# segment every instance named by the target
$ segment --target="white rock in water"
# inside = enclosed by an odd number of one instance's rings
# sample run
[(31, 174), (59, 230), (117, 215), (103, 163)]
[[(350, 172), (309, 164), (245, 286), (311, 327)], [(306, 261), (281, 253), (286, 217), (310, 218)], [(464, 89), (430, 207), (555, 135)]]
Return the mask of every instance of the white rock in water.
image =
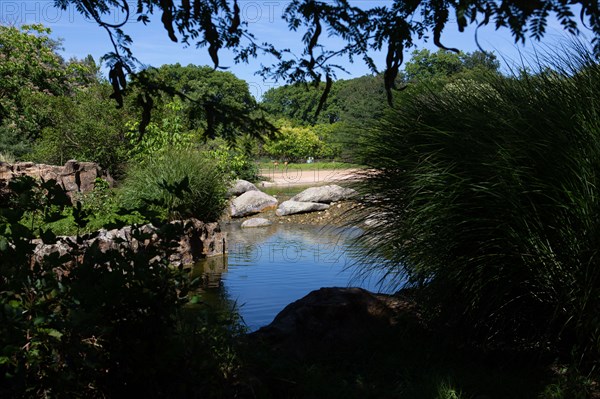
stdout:
[(272, 225), (272, 223), (270, 220), (263, 218), (253, 218), (243, 222), (241, 225), (242, 229), (243, 228), (266, 227)]
[(276, 207), (278, 203), (277, 199), (260, 191), (248, 191), (232, 200), (230, 207), (232, 217), (242, 217), (258, 213), (270, 208)]
[(228, 190), (228, 196), (238, 196), (246, 192), (251, 191), (258, 191), (258, 188), (252, 183), (245, 180), (239, 179), (234, 182), (234, 183), (232, 187)]
[(282, 216), (300, 213), (314, 212), (324, 210), (329, 208), (329, 205), (320, 203), (308, 202), (303, 202), (288, 200), (281, 203), (276, 211), (277, 216)]
[(327, 186), (312, 187), (303, 191), (291, 198), (291, 201), (308, 202), (330, 203), (351, 198), (357, 194), (356, 190), (348, 188), (344, 188), (338, 185), (325, 185)]

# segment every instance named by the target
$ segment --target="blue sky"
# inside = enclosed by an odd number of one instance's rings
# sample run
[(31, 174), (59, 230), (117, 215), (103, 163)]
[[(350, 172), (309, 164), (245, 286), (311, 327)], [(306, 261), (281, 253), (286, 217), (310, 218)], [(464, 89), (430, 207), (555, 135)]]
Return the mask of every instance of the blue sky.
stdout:
[[(73, 7), (64, 11), (54, 8), (52, 0), (0, 0), (0, 22), (6, 24), (42, 23), (52, 29), (54, 37), (63, 39), (63, 54), (65, 58), (75, 57), (82, 58), (91, 53), (96, 60), (111, 49), (107, 34), (93, 22), (82, 18)], [(148, 26), (132, 20), (123, 28), (133, 39), (133, 53), (144, 64), (156, 66), (171, 63), (206, 65), (211, 65), (210, 59), (205, 49), (185, 48), (181, 43), (171, 43), (157, 16)], [(279, 48), (288, 47), (300, 53), (300, 35), (289, 31), (285, 23), (280, 18), (287, 2), (274, 0), (240, 0), (241, 16), (259, 40), (273, 43)], [(507, 29), (496, 31), (491, 26), (479, 30), (479, 42), (484, 48), (510, 60), (519, 60), (519, 50), (526, 53), (532, 51), (535, 43), (529, 40), (525, 46), (515, 44)], [(260, 68), (261, 61), (268, 64), (268, 59), (257, 59), (248, 64), (234, 64), (231, 55), (223, 51), (220, 55), (222, 66), (230, 66), (229, 70), (249, 83), (251, 92), (258, 98), (268, 89), (279, 84), (272, 81), (265, 81), (253, 73)], [(443, 34), (442, 41), (447, 47), (455, 47), (465, 51), (477, 50), (474, 29), (468, 29), (461, 34), (453, 24), (449, 24)], [(341, 59), (341, 63), (351, 74), (339, 73), (338, 78), (346, 79), (361, 76), (370, 72), (360, 59), (353, 64)], [(550, 44), (561, 40), (565, 36), (557, 21), (550, 21), (544, 43)], [(108, 21), (121, 21), (124, 15), (118, 11), (106, 17)], [(384, 65), (384, 55), (374, 53), (373, 56), (381, 70)], [(360, 1), (366, 7), (386, 4), (382, 1)], [(419, 46), (435, 50), (434, 44), (421, 42)], [(330, 40), (324, 43), (329, 46), (340, 45), (336, 40)]]

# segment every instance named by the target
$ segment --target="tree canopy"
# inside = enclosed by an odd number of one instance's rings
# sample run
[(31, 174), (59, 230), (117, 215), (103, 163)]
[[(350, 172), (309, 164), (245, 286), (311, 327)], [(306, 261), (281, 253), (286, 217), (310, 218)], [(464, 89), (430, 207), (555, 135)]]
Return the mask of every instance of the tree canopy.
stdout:
[[(277, 117), (283, 117), (301, 124), (344, 122), (348, 124), (365, 126), (382, 117), (385, 111), (386, 95), (383, 84), (384, 76), (380, 74), (373, 76), (364, 76), (353, 79), (336, 81), (319, 115), (315, 119), (315, 113), (324, 90), (324, 84), (317, 87), (301, 83), (292, 84), (270, 89), (263, 96), (262, 105), (265, 110)], [(465, 78), (477, 80), (484, 73), (499, 73), (499, 63), (494, 55), (478, 51), (467, 53), (460, 52), (456, 53), (441, 49), (436, 52), (423, 49), (414, 51), (397, 78), (398, 83), (403, 85), (428, 81), (435, 79), (454, 79)]]
[(324, 90), (324, 85), (315, 87), (300, 83), (269, 89), (264, 95), (261, 104), (266, 111), (277, 117), (284, 117), (301, 124), (346, 122), (351, 123), (358, 123), (366, 118), (371, 119), (382, 115), (385, 104), (385, 94), (382, 75), (372, 76), (367, 76), (346, 80), (338, 80), (332, 88), (324, 105), (319, 115), (315, 119), (315, 113)]
[(426, 49), (413, 51), (411, 59), (407, 62), (401, 75), (401, 81), (404, 83), (427, 80), (438, 77), (445, 78), (452, 76), (468, 74), (471, 75), (483, 72), (490, 72), (497, 73), (499, 69), (500, 65), (495, 56), (491, 54), (479, 51), (471, 53), (466, 53), (460, 52), (456, 53), (441, 49), (436, 52), (432, 52)]
[[(369, 8), (356, 6), (349, 0), (320, 1), (312, 0), (291, 0), (286, 6), (283, 17), (291, 30), (303, 32), (302, 41), (303, 49), (301, 54), (294, 54), (288, 49), (278, 49), (274, 43), (259, 43), (247, 24), (241, 21), (238, 0), (184, 0), (177, 2), (170, 0), (137, 0), (135, 10), (131, 10), (127, 0), (55, 0), (55, 4), (63, 8), (73, 4), (81, 14), (94, 20), (107, 31), (115, 49), (105, 57), (111, 67), (110, 79), (118, 102), (126, 85), (125, 72), (133, 72), (132, 40), (123, 29), (126, 22), (133, 18), (148, 24), (150, 14), (160, 14), (162, 23), (172, 41), (207, 48), (215, 68), (219, 68), (219, 51), (226, 48), (235, 51), (237, 62), (245, 62), (261, 54), (269, 54), (275, 57), (275, 63), (261, 67), (260, 74), (289, 82), (326, 81), (326, 86), (317, 109), (321, 108), (330, 90), (337, 71), (344, 69), (336, 63), (336, 57), (345, 56), (351, 61), (360, 57), (374, 72), (379, 69), (369, 54), (373, 50), (385, 50), (384, 85), (390, 99), (406, 49), (414, 47), (415, 39), (431, 38), (434, 44), (443, 49), (442, 33), (451, 20), (455, 20), (461, 32), (468, 26), (478, 27), (489, 25), (509, 29), (515, 40), (523, 42), (528, 37), (538, 40), (543, 37), (550, 17), (556, 17), (564, 29), (573, 34), (579, 33), (582, 25), (592, 32), (592, 40), (596, 53), (600, 53), (600, 14), (598, 2), (585, 0), (546, 0), (528, 1), (506, 0), (396, 0)], [(126, 17), (121, 23), (113, 24), (102, 19), (114, 7), (120, 8)], [(339, 48), (323, 45), (324, 36), (342, 38)]]
[(150, 68), (145, 71), (150, 82), (167, 90), (158, 101), (165, 102), (171, 101), (175, 95), (184, 101), (183, 111), (187, 130), (197, 130), (204, 139), (213, 138), (219, 136), (231, 141), (241, 134), (254, 135), (271, 131), (268, 124), (259, 117), (256, 101), (250, 93), (247, 83), (229, 72), (217, 71), (210, 67), (202, 66), (173, 64), (175, 65), (164, 65), (158, 68)]
[(40, 25), (24, 25), (19, 28), (15, 27), (0, 26), (0, 151), (7, 150), (16, 155), (21, 155), (27, 152), (31, 141), (38, 137), (43, 126), (51, 124), (50, 115), (53, 110), (47, 105), (54, 97), (71, 93), (78, 86), (85, 86), (95, 79), (97, 68), (93, 60), (72, 60), (65, 62), (57, 53), (60, 43), (49, 38), (50, 30)]

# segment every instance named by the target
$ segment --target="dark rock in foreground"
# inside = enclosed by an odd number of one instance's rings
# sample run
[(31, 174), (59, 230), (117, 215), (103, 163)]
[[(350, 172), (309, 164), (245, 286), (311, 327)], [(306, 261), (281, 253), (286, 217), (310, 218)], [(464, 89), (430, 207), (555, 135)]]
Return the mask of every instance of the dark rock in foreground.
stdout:
[(249, 338), (258, 340), (287, 355), (302, 358), (328, 353), (364, 345), (365, 340), (374, 339), (391, 331), (396, 327), (400, 320), (405, 320), (407, 316), (417, 323), (418, 318), (415, 304), (408, 298), (394, 295), (374, 294), (361, 288), (322, 288), (309, 294), (303, 298), (287, 306), (277, 315), (272, 323), (251, 334)]

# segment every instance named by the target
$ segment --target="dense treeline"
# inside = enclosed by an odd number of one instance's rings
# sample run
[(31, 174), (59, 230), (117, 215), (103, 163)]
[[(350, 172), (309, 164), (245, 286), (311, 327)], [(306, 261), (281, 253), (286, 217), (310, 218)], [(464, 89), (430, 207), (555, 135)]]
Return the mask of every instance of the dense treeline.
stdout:
[[(339, 122), (350, 125), (369, 126), (384, 115), (387, 105), (387, 97), (384, 88), (382, 75), (367, 75), (359, 78), (336, 81), (321, 112), (316, 116), (318, 103), (325, 85), (316, 86), (302, 84), (289, 85), (271, 89), (264, 94), (262, 104), (267, 111), (274, 115), (287, 118), (295, 123), (306, 125), (311, 124), (334, 124)], [(500, 64), (494, 55), (481, 52), (467, 53), (457, 53), (441, 50), (434, 52), (425, 49), (414, 51), (396, 81), (397, 88), (402, 88), (411, 83), (415, 83), (427, 79), (443, 77), (453, 79), (464, 77), (477, 79), (477, 75), (487, 71), (498, 72)]]
[[(20, 29), (12, 27), (2, 27), (0, 33), (7, 44), (1, 48), (4, 54), (2, 92), (0, 153), (6, 158), (60, 164), (69, 159), (97, 162), (118, 178), (124, 174), (127, 162), (136, 161), (166, 146), (186, 146), (210, 151), (222, 167), (230, 172), (249, 178), (256, 178), (256, 170), (251, 166), (250, 158), (266, 157), (291, 161), (304, 161), (310, 157), (320, 159), (351, 158), (347, 150), (349, 139), (382, 117), (387, 107), (382, 75), (337, 81), (319, 115), (315, 113), (324, 88), (297, 84), (269, 90), (261, 100), (261, 111), (256, 101), (249, 92), (247, 84), (228, 72), (215, 71), (209, 67), (170, 65), (147, 69), (142, 76), (159, 89), (152, 97), (153, 109), (142, 133), (138, 130), (144, 114), (143, 103), (148, 100), (135, 81), (130, 83), (122, 108), (116, 109), (110, 83), (100, 75), (99, 67), (91, 57), (65, 62), (57, 53), (60, 44), (50, 39), (48, 30), (40, 26), (25, 26)], [(475, 75), (484, 70), (498, 70), (498, 64), (493, 57), (482, 53), (456, 54), (445, 51), (434, 53), (424, 50), (415, 53), (398, 80), (397, 87), (431, 76), (446, 76)], [(266, 115), (278, 129), (278, 135), (271, 137), (251, 122)], [(22, 55), (34, 50), (38, 56), (28, 60)], [(237, 150), (231, 145), (236, 139), (240, 145)], [(239, 115), (250, 115), (248, 119), (241, 120)]]
[[(261, 104), (266, 111), (274, 117), (283, 120), (279, 125), (288, 127), (288, 131), (280, 131), (282, 140), (274, 146), (266, 146), (265, 153), (268, 155), (296, 160), (310, 156), (326, 158), (337, 157), (347, 160), (352, 160), (352, 153), (347, 150), (354, 145), (353, 140), (365, 130), (381, 119), (389, 107), (382, 75), (367, 75), (359, 78), (336, 81), (331, 90), (321, 111), (316, 113), (325, 85), (294, 84), (271, 89), (264, 94)], [(434, 52), (427, 50), (415, 50), (399, 76), (396, 85), (399, 90), (422, 81), (467, 79), (477, 80), (487, 73), (499, 73), (499, 63), (494, 55), (480, 52), (468, 53), (457, 53), (441, 50)], [(289, 127), (296, 129), (304, 129), (303, 138), (314, 134), (322, 144), (313, 145), (322, 149), (312, 151), (305, 146), (289, 131)], [(295, 146), (283, 144), (290, 141), (297, 143)]]
[[(0, 34), (2, 38), (0, 72), (2, 79), (0, 83), (0, 152), (5, 159), (30, 160), (61, 165), (68, 159), (97, 162), (118, 177), (122, 176), (128, 163), (170, 146), (187, 146), (202, 150), (221, 150), (214, 154), (224, 166), (226, 158), (239, 156), (225, 141), (231, 142), (241, 136), (255, 136), (264, 133), (251, 123), (240, 123), (240, 115), (249, 115), (243, 122), (253, 121), (257, 111), (257, 103), (250, 93), (247, 84), (228, 72), (214, 71), (210, 67), (171, 65), (147, 69), (144, 76), (156, 86), (166, 88), (153, 96), (153, 107), (146, 131), (141, 135), (138, 128), (144, 112), (140, 102), (141, 91), (135, 82), (131, 82), (122, 108), (116, 108), (110, 83), (101, 76), (99, 67), (91, 57), (81, 60), (64, 61), (57, 52), (61, 44), (49, 38), (50, 31), (39, 24), (20, 28), (0, 26)], [(209, 106), (223, 110), (221, 115), (211, 112)], [(213, 141), (220, 136), (224, 141)], [(210, 146), (202, 146), (210, 141)]]

